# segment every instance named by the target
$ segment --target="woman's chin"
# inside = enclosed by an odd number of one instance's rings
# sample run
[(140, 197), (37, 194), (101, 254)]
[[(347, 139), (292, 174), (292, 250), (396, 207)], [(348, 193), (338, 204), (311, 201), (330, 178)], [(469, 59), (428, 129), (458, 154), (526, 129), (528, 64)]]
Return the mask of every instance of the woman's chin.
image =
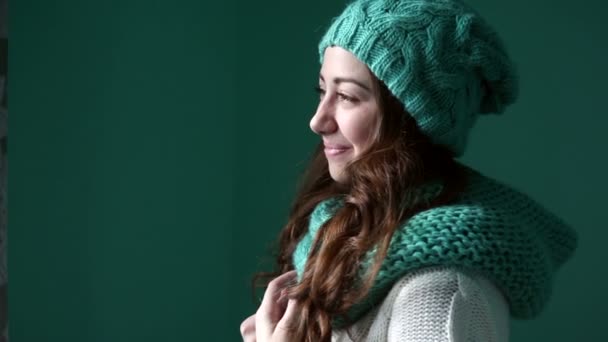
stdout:
[(343, 173), (343, 168), (331, 167), (330, 165), (329, 171), (331, 178), (336, 182), (341, 184), (345, 184), (347, 182), (347, 178), (344, 172)]

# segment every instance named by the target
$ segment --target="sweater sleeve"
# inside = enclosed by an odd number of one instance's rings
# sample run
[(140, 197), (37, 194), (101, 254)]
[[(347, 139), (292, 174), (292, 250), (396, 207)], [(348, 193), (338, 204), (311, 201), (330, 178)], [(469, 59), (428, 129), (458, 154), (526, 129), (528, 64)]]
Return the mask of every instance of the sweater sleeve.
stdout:
[(464, 273), (455, 269), (445, 268), (440, 268), (420, 273), (413, 277), (405, 278), (396, 283), (393, 289), (396, 293), (389, 317), (387, 337), (387, 342), (421, 342), (425, 341), (448, 342), (501, 342), (508, 341), (509, 336), (509, 318), (508, 305), (501, 293), (490, 281), (479, 275)]

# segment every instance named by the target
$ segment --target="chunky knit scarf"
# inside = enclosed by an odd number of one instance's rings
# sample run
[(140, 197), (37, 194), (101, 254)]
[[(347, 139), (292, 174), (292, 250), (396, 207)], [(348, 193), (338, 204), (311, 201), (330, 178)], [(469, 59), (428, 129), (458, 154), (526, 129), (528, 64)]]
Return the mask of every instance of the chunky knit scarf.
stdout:
[[(509, 302), (511, 316), (516, 319), (529, 319), (538, 315), (550, 299), (554, 274), (573, 254), (577, 246), (578, 235), (572, 228), (533, 199), (511, 187), (485, 176), (467, 166), (468, 186), (454, 203), (420, 212), (409, 219), (393, 235), (387, 255), (375, 280), (373, 287), (364, 300), (352, 306), (347, 315), (349, 321), (356, 321), (382, 300), (396, 281), (412, 270), (428, 266), (445, 265), (456, 267), (465, 271), (478, 272), (492, 280), (501, 290)], [(341, 198), (331, 198), (319, 203), (311, 215), (307, 234), (301, 239), (293, 255), (293, 262), (300, 281), (314, 237), (319, 230), (342, 206)], [(338, 329), (344, 326), (346, 320), (334, 319), (333, 326)], [(374, 253), (368, 253), (366, 261), (361, 263), (361, 268), (367, 268)], [(434, 187), (429, 187), (429, 195), (434, 195), (438, 190)]]

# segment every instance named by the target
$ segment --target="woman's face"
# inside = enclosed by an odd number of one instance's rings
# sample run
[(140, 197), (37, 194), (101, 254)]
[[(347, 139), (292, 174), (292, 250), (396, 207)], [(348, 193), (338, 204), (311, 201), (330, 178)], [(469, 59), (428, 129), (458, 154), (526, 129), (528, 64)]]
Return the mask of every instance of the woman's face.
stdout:
[(319, 88), (320, 100), (317, 110), (310, 122), (310, 128), (317, 134), (321, 136), (325, 146), (325, 154), (328, 161), (330, 175), (336, 181), (342, 183), (346, 180), (343, 170), (347, 163), (362, 153), (370, 146), (377, 134), (380, 122), (380, 111), (377, 93), (373, 77), (367, 66), (348, 51), (337, 46), (327, 48), (324, 53), (324, 58), (319, 77)]

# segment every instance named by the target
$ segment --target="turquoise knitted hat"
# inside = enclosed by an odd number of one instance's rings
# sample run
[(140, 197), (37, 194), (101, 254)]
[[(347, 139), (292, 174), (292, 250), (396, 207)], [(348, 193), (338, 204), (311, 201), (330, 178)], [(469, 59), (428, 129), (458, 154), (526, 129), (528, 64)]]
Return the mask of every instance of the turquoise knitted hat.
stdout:
[(371, 70), (403, 104), (414, 119), (423, 133), (430, 137), (433, 142), (448, 147), (456, 158), (464, 153), (469, 133), (479, 114), (501, 114), (509, 104), (515, 102), (518, 91), (517, 77), (514, 66), (497, 34), (476, 11), (459, 0), (358, 0), (350, 3), (339, 17), (335, 18), (318, 45), (322, 64), (325, 49), (330, 46), (339, 46), (351, 52)]

